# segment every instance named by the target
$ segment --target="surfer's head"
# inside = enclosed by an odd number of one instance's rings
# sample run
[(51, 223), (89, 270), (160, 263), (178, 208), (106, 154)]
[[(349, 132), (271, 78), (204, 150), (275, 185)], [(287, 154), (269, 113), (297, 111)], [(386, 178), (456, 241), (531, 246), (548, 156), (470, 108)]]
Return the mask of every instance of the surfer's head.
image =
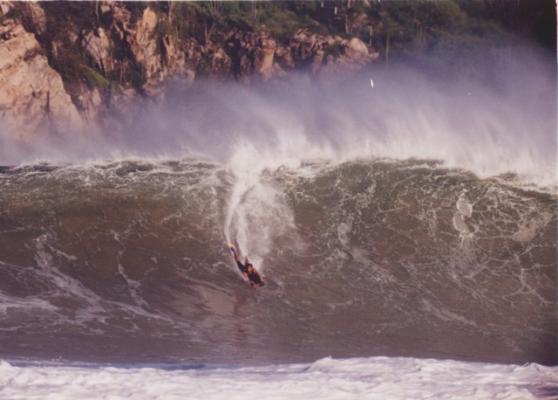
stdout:
[(247, 270), (250, 272), (252, 272), (254, 269), (253, 265), (251, 263), (247, 263), (246, 266)]

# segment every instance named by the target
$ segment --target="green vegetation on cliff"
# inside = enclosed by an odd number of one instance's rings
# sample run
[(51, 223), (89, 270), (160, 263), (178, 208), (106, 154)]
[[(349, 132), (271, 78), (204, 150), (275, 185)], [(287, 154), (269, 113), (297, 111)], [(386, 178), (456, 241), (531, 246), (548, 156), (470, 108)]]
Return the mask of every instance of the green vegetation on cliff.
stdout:
[(183, 38), (192, 37), (203, 41), (210, 40), (231, 29), (250, 31), (265, 29), (279, 40), (287, 40), (299, 29), (305, 29), (325, 35), (356, 36), (384, 53), (426, 52), (438, 46), (446, 46), (503, 44), (512, 41), (511, 34), (518, 34), (534, 40), (551, 50), (555, 49), (556, 30), (554, 21), (555, 9), (553, 0), (368, 0), (358, 1), (345, 0), (341, 1), (327, 1), (223, 2), (213, 1), (190, 3), (180, 2), (171, 5), (176, 14), (175, 32)]

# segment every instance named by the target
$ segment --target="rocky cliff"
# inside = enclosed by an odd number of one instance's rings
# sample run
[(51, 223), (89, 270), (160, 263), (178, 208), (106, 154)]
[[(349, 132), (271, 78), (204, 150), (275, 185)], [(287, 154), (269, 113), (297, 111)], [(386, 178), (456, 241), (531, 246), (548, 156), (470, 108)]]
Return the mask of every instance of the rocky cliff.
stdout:
[(209, 4), (201, 5), (190, 3), (127, 3), (111, 2), (77, 3), (42, 2), (34, 3), (2, 2), (0, 6), (0, 116), (4, 121), (9, 120), (15, 133), (22, 136), (35, 132), (72, 130), (79, 133), (85, 125), (102, 123), (110, 116), (124, 113), (127, 105), (137, 97), (157, 97), (163, 94), (169, 81), (187, 88), (197, 79), (208, 77), (215, 79), (234, 79), (244, 83), (279, 80), (290, 71), (302, 69), (318, 79), (328, 74), (357, 70), (378, 59), (379, 53), (357, 37), (334, 35), (304, 26), (295, 27), (288, 36), (273, 33), (263, 24), (256, 27), (243, 25), (242, 21), (222, 25)]
[(556, 42), (555, 4), (553, 0), (501, 0), (479, 1), (452, 0), (422, 1), (339, 0), (298, 2), (277, 1), (132, 2), (16, 2), (0, 1), (0, 124), (4, 130), (10, 125), (10, 134), (28, 138), (32, 132), (79, 132), (89, 125), (104, 125), (130, 115), (129, 106), (140, 100), (156, 100), (162, 98), (167, 87), (189, 88), (197, 79), (235, 80), (244, 84), (279, 82), (292, 71), (303, 71), (317, 80), (344, 73), (351, 73), (379, 61), (386, 66), (402, 61), (422, 65), (437, 59), (444, 68), (469, 64), (473, 70), (478, 59), (484, 62), (495, 54), (506, 55), (496, 68), (510, 60), (512, 47), (526, 38), (534, 40), (555, 56)]
[[(0, 26), (0, 116), (7, 117), (21, 129), (13, 129), (17, 134), (44, 129), (57, 130), (61, 127), (80, 127), (82, 120), (80, 113), (65, 89), (64, 84), (59, 73), (49, 65), (49, 61), (35, 35), (26, 30), (18, 20), (8, 18), (3, 20)], [(29, 10), (40, 10), (30, 4)], [(1, 5), (3, 12), (9, 5), (5, 4)]]

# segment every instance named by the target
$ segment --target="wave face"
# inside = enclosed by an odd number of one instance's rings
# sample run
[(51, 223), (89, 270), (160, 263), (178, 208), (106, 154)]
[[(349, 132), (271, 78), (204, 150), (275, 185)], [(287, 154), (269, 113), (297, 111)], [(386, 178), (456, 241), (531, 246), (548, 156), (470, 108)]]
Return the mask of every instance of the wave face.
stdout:
[[(435, 161), (366, 159), (337, 162), (319, 161), (244, 170), (200, 158), (158, 162), (138, 161), (62, 166), (43, 164), (0, 170), (0, 356), (54, 358), (105, 361), (179, 360), (241, 363), (310, 361), (326, 355), (341, 357), (380, 355), (449, 358), (504, 362), (557, 363), (556, 268), (557, 218), (555, 194), (517, 187), (504, 180), (482, 179), (465, 170), (447, 168)], [(243, 253), (250, 255), (267, 280), (265, 288), (252, 290), (243, 283), (223, 242), (228, 238), (237, 242)]]

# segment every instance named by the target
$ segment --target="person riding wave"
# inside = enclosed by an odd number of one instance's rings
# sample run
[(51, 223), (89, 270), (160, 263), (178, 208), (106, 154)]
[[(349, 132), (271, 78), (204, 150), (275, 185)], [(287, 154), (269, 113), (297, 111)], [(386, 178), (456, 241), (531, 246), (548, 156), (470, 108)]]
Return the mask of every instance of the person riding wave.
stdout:
[(259, 274), (255, 269), (253, 265), (246, 256), (244, 264), (240, 261), (240, 256), (237, 252), (235, 246), (231, 244), (228, 244), (229, 248), (231, 251), (239, 269), (245, 279), (249, 282), (250, 286), (254, 288), (257, 286), (264, 286), (265, 284), (263, 280)]

